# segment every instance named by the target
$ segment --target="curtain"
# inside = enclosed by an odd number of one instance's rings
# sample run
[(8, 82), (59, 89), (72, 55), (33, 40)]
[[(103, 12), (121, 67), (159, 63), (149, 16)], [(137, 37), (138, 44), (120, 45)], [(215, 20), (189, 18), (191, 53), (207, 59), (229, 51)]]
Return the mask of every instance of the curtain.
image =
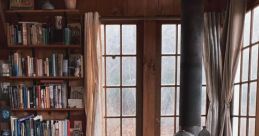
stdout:
[(205, 65), (206, 78), (207, 84), (207, 92), (210, 103), (206, 125), (212, 136), (232, 136), (231, 120), (230, 113), (230, 104), (232, 99), (233, 93), (233, 86), (234, 80), (239, 58), (242, 45), (242, 36), (245, 16), (246, 10), (246, 0), (229, 0), (227, 6), (226, 11), (223, 18), (223, 13), (205, 13), (205, 42), (203, 50), (203, 57)]
[(102, 92), (101, 83), (102, 79), (101, 78), (102, 70), (101, 41), (101, 34), (99, 17), (98, 13), (86, 13), (85, 16), (85, 29), (84, 31), (85, 35), (84, 53), (85, 63), (84, 70), (86, 71), (84, 77), (85, 77), (84, 84), (86, 85), (85, 102), (85, 110), (87, 118), (86, 129), (86, 135), (89, 136), (102, 136), (103, 134), (103, 124), (102, 120), (103, 116), (102, 101)]

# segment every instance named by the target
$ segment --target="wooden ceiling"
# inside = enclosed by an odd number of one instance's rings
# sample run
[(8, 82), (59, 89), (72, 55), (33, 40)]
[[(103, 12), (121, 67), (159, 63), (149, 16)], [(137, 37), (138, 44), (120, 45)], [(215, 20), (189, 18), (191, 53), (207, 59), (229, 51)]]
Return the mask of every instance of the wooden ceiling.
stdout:
[[(84, 12), (94, 11), (98, 11), (102, 17), (165, 17), (172, 16), (170, 17), (180, 16), (181, 10), (181, 5), (180, 7), (181, 0), (78, 0), (77, 7), (79, 9), (83, 11)], [(226, 4), (226, 0), (205, 0), (205, 10), (208, 11), (218, 11), (224, 9), (224, 8)], [(64, 8), (64, 0), (50, 0), (55, 6), (57, 8)], [(253, 7), (250, 5), (255, 5), (259, 0), (248, 0), (248, 7)], [(0, 44), (1, 48), (4, 43), (3, 33), (1, 34), (0, 35)], [(2, 19), (0, 17), (0, 31), (3, 32)], [(3, 6), (3, 9), (7, 9), (7, 6)], [(4, 4), (2, 5), (6, 5), (8, 4)], [(3, 1), (5, 0), (0, 0)]]

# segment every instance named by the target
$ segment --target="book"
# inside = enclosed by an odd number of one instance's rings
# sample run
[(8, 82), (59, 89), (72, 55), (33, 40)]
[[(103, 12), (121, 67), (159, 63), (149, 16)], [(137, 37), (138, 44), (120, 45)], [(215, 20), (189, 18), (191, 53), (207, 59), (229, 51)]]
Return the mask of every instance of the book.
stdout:
[(64, 28), (64, 45), (70, 45), (71, 43), (71, 32), (70, 28)]

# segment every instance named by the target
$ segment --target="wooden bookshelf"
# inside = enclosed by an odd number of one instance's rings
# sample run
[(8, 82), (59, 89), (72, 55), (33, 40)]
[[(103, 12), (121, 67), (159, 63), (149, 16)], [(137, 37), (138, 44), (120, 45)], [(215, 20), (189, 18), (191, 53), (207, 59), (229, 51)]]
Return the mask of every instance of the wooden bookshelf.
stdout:
[(9, 45), (8, 48), (11, 49), (51, 49), (49, 50), (54, 49), (80, 49), (82, 48), (81, 45), (62, 45), (54, 44), (52, 45)]
[[(77, 9), (73, 10), (67, 9), (63, 9), (45, 10), (37, 9), (35, 10), (6, 10), (2, 13), (5, 13), (6, 22), (11, 24), (15, 24), (20, 21), (44, 22), (48, 22), (51, 17), (53, 21), (55, 16), (63, 16), (64, 22), (68, 23), (79, 23), (81, 26), (80, 37), (82, 42), (83, 34), (82, 32), (84, 27), (82, 23), (84, 19), (81, 11)], [(79, 44), (68, 45), (64, 45), (60, 40), (56, 40), (59, 42), (54, 42), (55, 40), (52, 42), (39, 42), (43, 45), (11, 45), (5, 46), (6, 50), (11, 54), (15, 51), (22, 54), (18, 56), (21, 57), (28, 56), (35, 59), (39, 58), (41, 59), (50, 57), (49, 54), (63, 54), (64, 58), (68, 59), (70, 55), (75, 54), (81, 54), (83, 58), (83, 45), (81, 41)], [(24, 116), (31, 113), (41, 115), (47, 120), (64, 119), (68, 119), (72, 121), (82, 121), (83, 128), (86, 128), (86, 119), (85, 108), (42, 108), (20, 109), (10, 105), (12, 115), (19, 117)], [(35, 77), (12, 76), (8, 77), (0, 77), (0, 82), (10, 82), (11, 84), (16, 83), (24, 82), (25, 86), (34, 86), (38, 85), (51, 84), (59, 84), (61, 83), (67, 86), (67, 99), (69, 99), (69, 92), (72, 86), (85, 86), (83, 81), (84, 77), (63, 76), (51, 77), (42, 76), (40, 77)], [(50, 24), (53, 25), (55, 23), (50, 21)], [(15, 44), (18, 42), (12, 42), (11, 44)], [(44, 45), (44, 43), (52, 43), (50, 44)], [(86, 129), (83, 129), (84, 134), (85, 133)], [(73, 122), (70, 123), (73, 124)]]
[(44, 112), (67, 112), (71, 111), (76, 112), (81, 112), (85, 110), (84, 108), (55, 108), (47, 109), (43, 109), (37, 108), (39, 109), (11, 109), (12, 112), (37, 112), (35, 111)]
[(61, 9), (45, 10), (39, 9), (37, 10), (6, 10), (5, 13), (8, 14), (53, 14), (64, 13), (75, 14), (79, 14), (80, 12), (80, 11), (76, 9), (70, 10), (72, 9)]

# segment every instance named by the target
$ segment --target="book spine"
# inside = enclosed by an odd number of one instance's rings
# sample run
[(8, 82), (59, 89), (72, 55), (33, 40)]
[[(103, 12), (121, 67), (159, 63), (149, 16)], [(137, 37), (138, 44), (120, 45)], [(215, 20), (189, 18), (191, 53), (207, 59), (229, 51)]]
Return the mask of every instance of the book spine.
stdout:
[(58, 71), (57, 69), (58, 72), (58, 76), (60, 76), (60, 78), (63, 74), (63, 54), (58, 54), (58, 66), (57, 64)]
[(18, 33), (17, 31), (18, 37), (18, 44), (22, 44), (22, 39), (23, 41), (22, 36), (22, 32), (21, 27), (22, 26), (18, 25)]
[(27, 27), (25, 23), (22, 23), (22, 33), (23, 45), (27, 45), (28, 44), (27, 37)]
[(68, 61), (69, 60), (65, 59), (63, 61), (63, 76), (68, 76)]
[(52, 54), (52, 66), (51, 70), (52, 68), (52, 74), (54, 75), (51, 75), (55, 77), (57, 75), (56, 72), (56, 54)]
[(13, 68), (12, 72), (13, 70), (12, 74), (13, 72), (13, 76), (18, 76), (19, 74), (19, 55), (16, 51), (13, 56), (13, 67), (11, 68)]
[(19, 91), (19, 101), (20, 99), (19, 104), (19, 108), (21, 109), (25, 108), (23, 106), (23, 90), (21, 85), (19, 85), (18, 91), (19, 89), (18, 93)]
[(70, 28), (64, 28), (64, 44), (66, 45), (70, 45), (71, 41), (71, 32)]

